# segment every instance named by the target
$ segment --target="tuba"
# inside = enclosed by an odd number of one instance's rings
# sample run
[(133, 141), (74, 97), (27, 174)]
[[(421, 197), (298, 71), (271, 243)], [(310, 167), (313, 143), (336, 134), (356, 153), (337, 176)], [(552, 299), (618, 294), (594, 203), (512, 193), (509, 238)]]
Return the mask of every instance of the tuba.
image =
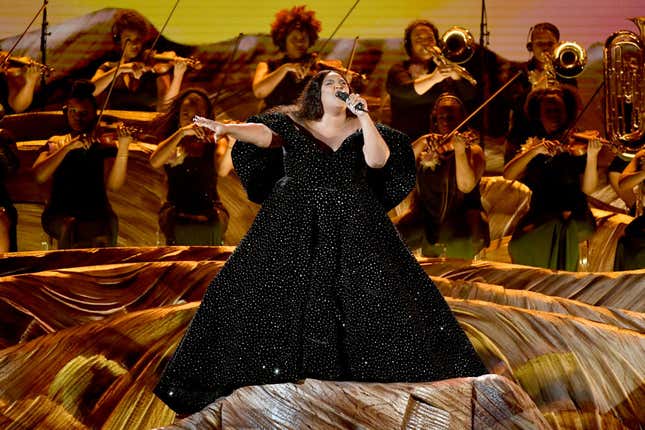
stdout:
[(604, 113), (606, 137), (622, 152), (632, 154), (638, 152), (645, 141), (645, 16), (631, 19), (639, 29), (640, 34), (625, 30), (615, 32), (606, 40), (603, 52), (604, 94)]

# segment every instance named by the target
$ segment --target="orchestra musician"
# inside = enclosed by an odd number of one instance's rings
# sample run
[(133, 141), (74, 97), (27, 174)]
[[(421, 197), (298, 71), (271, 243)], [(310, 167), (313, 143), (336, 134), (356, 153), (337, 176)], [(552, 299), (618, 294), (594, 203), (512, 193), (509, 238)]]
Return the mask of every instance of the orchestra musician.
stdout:
[[(102, 142), (101, 132), (97, 127), (97, 102), (93, 95), (94, 85), (87, 81), (75, 81), (63, 109), (70, 133), (52, 137), (43, 145), (33, 167), (37, 182), (42, 183), (52, 179), (51, 193), (41, 219), (45, 232), (57, 240), (59, 248), (110, 246), (116, 245), (118, 230), (118, 220), (110, 205), (106, 191), (106, 186), (112, 191), (118, 190), (125, 181), (129, 149), (132, 138), (125, 129), (118, 129), (116, 141)], [(106, 184), (104, 177), (104, 160), (108, 158), (114, 158)]]
[(591, 138), (582, 152), (573, 151), (573, 142), (566, 136), (578, 113), (580, 103), (577, 88), (565, 85), (538, 89), (531, 92), (527, 98), (525, 111), (533, 132), (522, 152), (515, 156), (504, 168), (504, 178), (511, 180), (518, 180), (528, 186), (532, 192), (529, 211), (520, 221), (509, 242), (509, 252), (513, 263), (562, 270), (577, 271), (579, 257), (579, 243), (589, 238), (595, 230), (595, 221), (584, 195), (594, 192), (598, 181), (597, 160), (602, 144), (599, 138)]
[(17, 171), (19, 165), (19, 161), (16, 144), (15, 140), (8, 131), (0, 128), (0, 252), (12, 252), (17, 251), (17, 228), (18, 214), (17, 210), (13, 204), (9, 193), (5, 185), (6, 180)]
[(416, 20), (409, 24), (404, 31), (404, 47), (409, 59), (403, 62), (393, 65), (388, 72), (386, 89), (390, 97), (391, 109), (391, 126), (409, 135), (412, 139), (416, 139), (427, 132), (430, 128), (430, 122), (431, 112), (438, 96), (446, 91), (454, 93), (470, 110), (477, 96), (477, 88), (464, 77), (455, 66), (450, 64), (438, 66), (434, 59), (437, 54), (437, 50), (441, 51), (442, 43), (436, 26), (427, 20)]
[(635, 270), (645, 268), (645, 216), (643, 212), (645, 184), (645, 149), (641, 149), (634, 156), (625, 168), (619, 179), (619, 188), (622, 193), (632, 193), (634, 196), (634, 215), (636, 216), (625, 229), (624, 236), (620, 238), (617, 247), (614, 265), (614, 270)]
[(534, 25), (529, 31), (526, 47), (531, 56), (529, 60), (519, 64), (519, 69), (525, 72), (518, 79), (512, 89), (507, 94), (511, 95), (510, 103), (511, 107), (509, 130), (505, 144), (504, 162), (508, 163), (517, 153), (530, 135), (527, 129), (530, 125), (524, 113), (524, 106), (529, 92), (533, 89), (548, 87), (549, 85), (566, 84), (577, 88), (577, 79), (561, 76), (547, 71), (553, 70), (549, 66), (548, 62), (552, 61), (555, 48), (560, 40), (560, 31), (553, 23), (543, 22)]
[(635, 270), (645, 268), (645, 215), (643, 215), (643, 211), (645, 184), (645, 149), (641, 149), (634, 156), (624, 169), (618, 182), (621, 193), (631, 193), (634, 197), (633, 213), (636, 217), (629, 223), (625, 229), (625, 234), (618, 241), (618, 245), (616, 248), (616, 256), (614, 260), (614, 270)]
[(156, 168), (164, 167), (167, 177), (168, 190), (166, 199), (159, 212), (159, 226), (165, 237), (167, 245), (222, 245), (229, 218), (229, 214), (219, 198), (217, 187), (217, 178), (227, 176), (232, 170), (231, 150), (234, 140), (223, 136), (215, 142), (211, 133), (204, 133), (203, 129), (192, 122), (195, 115), (211, 118), (212, 106), (208, 96), (202, 89), (185, 89), (173, 102), (169, 110), (160, 121), (170, 124), (174, 129), (167, 138), (160, 142), (150, 158), (151, 165)]
[(630, 158), (624, 157), (626, 156), (621, 153), (616, 154), (607, 168), (607, 173), (608, 181), (611, 187), (624, 204), (626, 209), (626, 212), (633, 216), (635, 215), (636, 209), (637, 196), (633, 189), (625, 186), (621, 187), (620, 184), (620, 178), (630, 162)]
[(164, 53), (166, 58), (173, 59), (172, 64), (165, 61), (161, 63), (155, 59), (160, 56), (143, 48), (148, 40), (151, 32), (145, 19), (135, 11), (129, 10), (123, 10), (118, 13), (112, 29), (113, 41), (119, 46), (122, 62), (116, 61), (109, 61), (100, 66), (91, 80), (97, 86), (94, 94), (102, 102), (112, 81), (117, 73), (113, 91), (110, 98), (108, 107), (112, 109), (147, 111), (165, 111), (171, 102), (179, 93), (185, 73), (188, 67), (188, 59), (176, 56), (173, 52)]
[(322, 27), (321, 23), (315, 16), (315, 11), (307, 10), (305, 6), (296, 6), (290, 9), (283, 9), (277, 12), (275, 19), (271, 26), (271, 35), (273, 43), (278, 49), (279, 53), (277, 57), (264, 62), (258, 63), (253, 80), (253, 92), (256, 98), (263, 100), (263, 110), (277, 106), (293, 104), (306, 85), (311, 75), (310, 70), (314, 60), (314, 55), (308, 51), (317, 41)]
[(31, 106), (41, 73), (42, 69), (38, 63), (32, 61), (27, 57), (21, 57), (17, 58), (20, 61), (12, 61), (17, 57), (11, 57), (7, 58), (8, 53), (4, 52), (0, 52), (0, 63), (4, 63), (0, 70), (0, 103), (5, 114), (21, 113), (27, 110)]
[(469, 129), (449, 137), (449, 134), (466, 116), (465, 107), (459, 98), (450, 93), (444, 93), (438, 97), (432, 112), (432, 133), (422, 136), (413, 143), (413, 148), (417, 162), (417, 183), (410, 209), (395, 219), (395, 224), (411, 249), (421, 248), (422, 255), (429, 257), (449, 257), (469, 259), (474, 257), (480, 250), (489, 244), (489, 230), (486, 216), (481, 203), (479, 184), (485, 168), (485, 155), (478, 143), (478, 135)]

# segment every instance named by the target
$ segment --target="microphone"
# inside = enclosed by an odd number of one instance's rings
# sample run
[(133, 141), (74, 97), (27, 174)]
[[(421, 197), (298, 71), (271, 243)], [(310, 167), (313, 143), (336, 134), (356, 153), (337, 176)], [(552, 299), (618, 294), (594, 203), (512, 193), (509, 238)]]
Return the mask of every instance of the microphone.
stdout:
[[(349, 98), (349, 94), (346, 92), (340, 91), (336, 91), (335, 96), (344, 101), (345, 101)], [(352, 107), (356, 110), (364, 112), (368, 112), (363, 103), (361, 102)]]

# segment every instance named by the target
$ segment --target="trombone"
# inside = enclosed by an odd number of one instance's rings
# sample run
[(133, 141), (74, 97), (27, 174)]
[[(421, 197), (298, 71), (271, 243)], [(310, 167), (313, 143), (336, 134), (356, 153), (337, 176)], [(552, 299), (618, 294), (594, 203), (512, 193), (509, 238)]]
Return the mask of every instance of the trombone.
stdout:
[(435, 46), (429, 49), (425, 48), (426, 52), (432, 54), (432, 59), (439, 68), (447, 68), (455, 70), (461, 77), (469, 82), (476, 87), (477, 81), (460, 65), (468, 61), (473, 56), (475, 49), (475, 43), (474, 39), (469, 31), (461, 27), (453, 26), (446, 31), (441, 37), (443, 50), (437, 46)]

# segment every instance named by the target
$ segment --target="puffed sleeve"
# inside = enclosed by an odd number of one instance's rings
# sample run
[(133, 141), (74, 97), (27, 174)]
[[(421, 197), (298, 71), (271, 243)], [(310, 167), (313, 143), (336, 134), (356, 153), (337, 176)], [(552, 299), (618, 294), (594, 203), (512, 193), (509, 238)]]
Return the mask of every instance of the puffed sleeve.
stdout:
[(383, 205), (386, 211), (390, 210), (398, 204), (411, 192), (415, 185), (416, 181), (416, 170), (414, 154), (411, 145), (410, 138), (405, 134), (387, 126), (381, 124), (377, 124), (377, 128), (390, 150), (390, 155), (385, 165), (379, 169), (368, 168), (368, 180), (370, 187), (374, 192)]
[(274, 133), (274, 138), (269, 148), (260, 148), (250, 143), (237, 141), (232, 150), (232, 158), (234, 167), (247, 193), (249, 200), (260, 204), (268, 197), (277, 181), (285, 175), (284, 169), (282, 144), (279, 132), (284, 121), (282, 114), (270, 113), (250, 117), (246, 122), (253, 123), (261, 123), (267, 125)]

